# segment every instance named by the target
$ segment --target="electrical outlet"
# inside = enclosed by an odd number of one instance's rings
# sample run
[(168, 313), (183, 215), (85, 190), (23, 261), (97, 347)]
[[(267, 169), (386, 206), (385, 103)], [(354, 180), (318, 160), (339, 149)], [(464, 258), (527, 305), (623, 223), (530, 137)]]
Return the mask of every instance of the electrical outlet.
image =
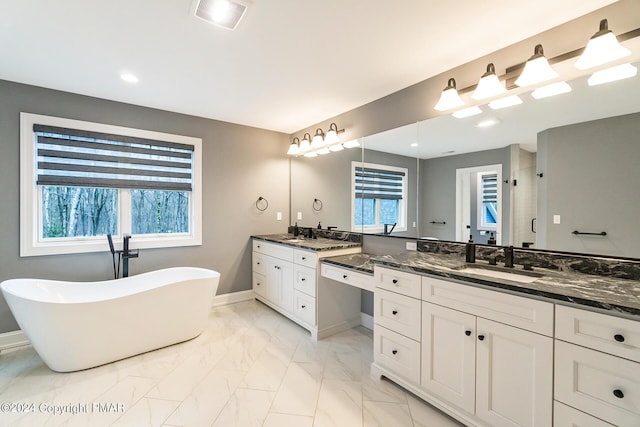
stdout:
[(276, 219), (279, 221), (283, 220), (282, 219), (282, 212), (277, 212)]
[(561, 219), (560, 215), (553, 215), (553, 224), (559, 224), (561, 223)]
[(302, 212), (297, 212), (297, 220), (302, 220)]

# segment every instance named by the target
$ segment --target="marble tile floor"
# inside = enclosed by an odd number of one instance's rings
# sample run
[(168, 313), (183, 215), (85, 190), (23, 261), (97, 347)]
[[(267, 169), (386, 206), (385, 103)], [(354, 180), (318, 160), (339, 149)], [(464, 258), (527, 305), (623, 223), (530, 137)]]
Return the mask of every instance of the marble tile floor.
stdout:
[(388, 381), (370, 380), (369, 367), (372, 360), (372, 333), (361, 326), (314, 343), (304, 329), (257, 301), (248, 301), (212, 309), (207, 329), (198, 337), (189, 341), (84, 371), (61, 374), (49, 370), (30, 346), (0, 352), (0, 403), (26, 404), (26, 413), (8, 412), (5, 405), (0, 413), (0, 426), (188, 426), (254, 426), (273, 427), (338, 426), (433, 427), (460, 426), (455, 421)]

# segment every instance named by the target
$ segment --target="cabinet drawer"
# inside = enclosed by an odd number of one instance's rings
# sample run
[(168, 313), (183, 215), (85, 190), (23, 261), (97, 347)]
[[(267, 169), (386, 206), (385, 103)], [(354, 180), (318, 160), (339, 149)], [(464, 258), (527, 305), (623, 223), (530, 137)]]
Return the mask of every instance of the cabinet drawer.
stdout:
[(363, 289), (368, 290), (373, 292), (375, 288), (374, 283), (374, 279), (372, 276), (345, 268), (323, 263), (321, 266), (321, 272), (322, 276), (340, 282)]
[(296, 249), (294, 249), (293, 255), (294, 259), (294, 263), (312, 268), (316, 268), (317, 260), (317, 254), (307, 251)]
[(294, 264), (294, 288), (312, 297), (316, 297), (316, 271), (315, 269)]
[(565, 306), (556, 305), (556, 338), (636, 361), (640, 363), (640, 322)]
[(266, 255), (271, 256), (284, 260), (289, 261), (293, 261), (293, 257), (294, 249), (280, 244), (266, 242), (261, 240), (257, 240), (253, 239), (253, 251)]
[(374, 266), (374, 279), (377, 287), (408, 296), (419, 299), (421, 296), (421, 276), (416, 274), (412, 274), (382, 267)]
[(554, 395), (555, 399), (580, 410), (618, 426), (640, 426), (640, 364), (593, 350), (556, 340)]
[(406, 379), (414, 383), (418, 384), (420, 380), (420, 344), (417, 342), (378, 325), (374, 325), (374, 359), (376, 363), (396, 373)]
[(303, 293), (298, 291), (294, 291), (294, 307), (293, 312), (294, 316), (304, 323), (311, 325), (316, 325), (315, 317), (316, 311), (315, 302), (315, 298), (309, 296)]
[(374, 294), (374, 319), (375, 323), (417, 341), (421, 340), (421, 302), (420, 300), (401, 295), (381, 289), (377, 289)]
[(482, 317), (552, 337), (553, 335), (554, 305), (551, 303), (480, 288), (430, 277), (422, 277), (422, 299), (426, 301), (452, 308)]
[(612, 427), (612, 425), (592, 416), (556, 401), (554, 403), (554, 427)]
[(252, 255), (252, 271), (261, 274), (265, 274), (265, 269), (264, 258), (263, 254), (262, 254), (258, 252), (253, 252)]
[(252, 275), (252, 283), (253, 291), (257, 294), (265, 298), (269, 297), (268, 296), (268, 292), (266, 282), (266, 278), (265, 276), (254, 271)]

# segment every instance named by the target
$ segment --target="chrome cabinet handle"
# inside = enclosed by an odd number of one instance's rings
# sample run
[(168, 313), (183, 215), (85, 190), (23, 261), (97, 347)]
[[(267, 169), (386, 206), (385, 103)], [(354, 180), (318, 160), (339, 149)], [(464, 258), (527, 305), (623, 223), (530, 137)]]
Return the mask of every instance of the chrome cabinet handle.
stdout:
[(478, 335), (478, 339), (481, 341), (483, 341), (485, 338), (485, 336), (483, 335)]
[(398, 281), (397, 279), (393, 279), (392, 282), (392, 283), (397, 285)]
[(347, 279), (348, 276), (347, 275), (343, 275), (343, 279)]
[(621, 399), (624, 398), (624, 394), (621, 390), (617, 389), (613, 391), (614, 396)]
[(398, 350), (394, 350), (396, 349), (392, 350), (392, 354), (395, 355), (398, 353)]
[(393, 315), (397, 315), (398, 311), (397, 310), (393, 310), (392, 313)]
[(624, 336), (621, 334), (615, 334), (614, 337), (615, 341), (620, 342), (624, 342), (625, 340)]
[(470, 336), (472, 332), (470, 331), (472, 330), (466, 330), (465, 333), (466, 336)]

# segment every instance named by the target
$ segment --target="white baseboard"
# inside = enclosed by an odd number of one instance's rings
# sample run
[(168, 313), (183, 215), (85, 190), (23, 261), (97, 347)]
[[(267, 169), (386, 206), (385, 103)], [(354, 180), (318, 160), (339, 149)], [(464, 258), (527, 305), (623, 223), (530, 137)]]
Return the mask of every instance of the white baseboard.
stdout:
[(0, 334), (0, 351), (15, 347), (29, 345), (30, 343), (23, 331), (19, 330), (18, 331), (14, 331)]
[(253, 290), (248, 290), (220, 295), (216, 295), (213, 300), (212, 307), (220, 306), (250, 300), (254, 298), (254, 294)]
[(373, 330), (374, 324), (373, 320), (373, 316), (361, 312), (361, 325), (366, 328), (372, 330)]

